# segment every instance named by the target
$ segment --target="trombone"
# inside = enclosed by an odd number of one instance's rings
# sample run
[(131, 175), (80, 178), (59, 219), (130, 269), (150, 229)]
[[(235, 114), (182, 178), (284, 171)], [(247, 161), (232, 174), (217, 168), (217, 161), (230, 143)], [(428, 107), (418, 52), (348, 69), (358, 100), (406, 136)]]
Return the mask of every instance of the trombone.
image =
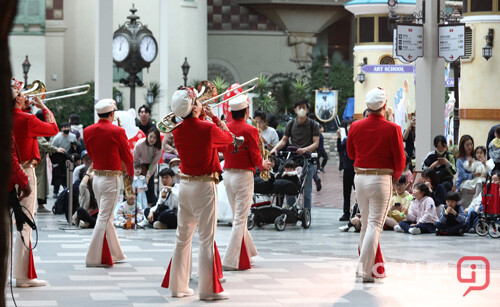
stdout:
[[(205, 101), (201, 103), (203, 107), (217, 101), (221, 97), (232, 92), (234, 92), (246, 86), (252, 85), (251, 87), (231, 97), (214, 104), (210, 107), (214, 108), (226, 102), (231, 99), (235, 98), (239, 96), (247, 93), (253, 90), (257, 87), (259, 79), (260, 78), (256, 77), (232, 89), (226, 91)], [(157, 123), (157, 128), (159, 131), (164, 133), (173, 131), (182, 123), (182, 119), (175, 116), (173, 111), (162, 118), (162, 120)]]
[(83, 85), (77, 86), (56, 90), (50, 91), (46, 91), (46, 87), (45, 87), (44, 83), (39, 80), (33, 81), (28, 90), (24, 92), (25, 96), (29, 99), (33, 97), (40, 96), (51, 95), (57, 93), (69, 91), (81, 90), (80, 91), (59, 96), (51, 97), (42, 99), (43, 102), (51, 101), (52, 100), (61, 99), (87, 94), (90, 89), (90, 85), (87, 84)]

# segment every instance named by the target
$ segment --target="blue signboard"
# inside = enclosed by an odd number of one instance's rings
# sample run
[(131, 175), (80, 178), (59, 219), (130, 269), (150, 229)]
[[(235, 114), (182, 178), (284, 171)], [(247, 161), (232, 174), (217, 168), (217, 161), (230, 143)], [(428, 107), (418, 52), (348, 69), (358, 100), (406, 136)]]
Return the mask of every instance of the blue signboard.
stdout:
[(414, 73), (415, 66), (411, 65), (365, 65), (363, 66), (362, 66), (361, 70), (366, 73)]

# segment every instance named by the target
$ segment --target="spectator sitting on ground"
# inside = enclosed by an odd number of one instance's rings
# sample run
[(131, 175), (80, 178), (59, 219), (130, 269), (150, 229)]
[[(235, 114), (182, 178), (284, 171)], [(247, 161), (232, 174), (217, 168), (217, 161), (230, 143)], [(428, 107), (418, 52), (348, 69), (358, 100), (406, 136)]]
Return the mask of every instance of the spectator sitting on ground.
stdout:
[(467, 161), (463, 165), (465, 169), (474, 174), (479, 173), (480, 175), (468, 180), (465, 180), (462, 184), (462, 188), (470, 190), (476, 190), (474, 198), (481, 194), (484, 182), (486, 182), (486, 179), (490, 171), (494, 169), (495, 165), (492, 159), (486, 160), (486, 148), (483, 146), (478, 146), (474, 152), (474, 158), (469, 156)]
[(135, 195), (128, 195), (130, 196), (125, 196), (126, 200), (120, 204), (113, 223), (116, 227), (120, 227), (126, 229), (130, 229), (134, 228), (136, 219), (135, 220), (136, 209), (137, 207), (137, 221), (138, 225), (142, 221), (144, 216), (142, 210), (137, 206), (136, 208), (136, 199)]
[(436, 172), (432, 169), (428, 169), (423, 171), (422, 176), (423, 181), (427, 186), (431, 193), (431, 197), (434, 201), (436, 208), (436, 214), (440, 214), (443, 207), (446, 201), (446, 190), (439, 180), (439, 177)]
[(404, 173), (406, 178), (405, 189), (407, 191), (411, 194), (412, 193), (414, 180), (412, 169), (412, 160), (406, 153), (405, 155), (405, 170), (403, 171), (403, 175)]
[(455, 182), (455, 186), (457, 191), (461, 191), (462, 187), (462, 182), (472, 179), (479, 176), (479, 173), (472, 173), (468, 171), (468, 170), (464, 168), (464, 164), (468, 159), (474, 155), (474, 142), (473, 138), (469, 135), (463, 135), (460, 139), (459, 143), (458, 152), (456, 158), (457, 178)]
[(169, 163), (171, 159), (176, 158), (178, 158), (178, 152), (174, 142), (174, 140), (172, 132), (165, 132), (164, 135), (162, 143), (163, 155), (162, 157), (165, 163)]
[(77, 210), (73, 216), (76, 225), (78, 225), (82, 228), (94, 228), (95, 226), (99, 210), (98, 211), (98, 206), (93, 190), (92, 186), (93, 182), (93, 170), (92, 166), (85, 166), (79, 174), (80, 183), (79, 190), (79, 202), (80, 206)]
[(357, 203), (355, 203), (353, 207), (353, 216), (348, 223), (349, 224), (339, 227), (339, 230), (344, 232), (348, 232), (351, 227), (354, 227), (356, 232), (360, 232), (361, 230), (361, 217)]
[(460, 196), (456, 191), (451, 191), (447, 193), (446, 200), (446, 205), (443, 209), (440, 217), (438, 222), (435, 223), (436, 229), (437, 227), (436, 235), (455, 235), (462, 236), (464, 232), (467, 225), (466, 220), (466, 215), (464, 210), (460, 203)]
[(385, 222), (385, 228), (392, 229), (400, 222), (405, 219), (405, 215), (408, 211), (411, 202), (413, 197), (405, 188), (406, 186), (406, 176), (402, 175), (399, 179), (395, 186), (395, 194), (392, 198), (389, 206), (389, 210)]
[(495, 170), (500, 170), (500, 126), (499, 126), (495, 128), (495, 133), (494, 131), (495, 138), (489, 143), (488, 148), (488, 152), (489, 156), (493, 161), (495, 164)]
[(413, 193), (414, 199), (411, 203), (408, 211), (405, 215), (405, 219), (399, 223), (399, 225), (394, 226), (394, 230), (398, 232), (404, 232), (416, 235), (423, 233), (434, 233), (436, 228), (434, 224), (438, 221), (438, 219), (433, 199), (430, 196), (431, 194), (428, 187), (425, 183), (417, 183), (414, 187)]
[(178, 194), (178, 189), (174, 182), (174, 178), (175, 174), (173, 170), (169, 168), (165, 168), (160, 171), (161, 182), (163, 186), (160, 191), (159, 199), (154, 207), (145, 209), (144, 214), (147, 218), (137, 225), (143, 227), (149, 226), (152, 224), (155, 229), (176, 229), (177, 227)]
[(83, 152), (82, 150), (81, 156), (82, 164), (78, 166), (75, 167), (73, 173), (73, 184), (80, 176), (80, 172), (85, 168), (87, 168), (91, 166), (92, 162), (92, 160), (88, 154), (86, 150), (84, 150)]
[(454, 176), (456, 172), (455, 160), (453, 154), (447, 151), (447, 146), (446, 139), (443, 135), (439, 135), (434, 138), (435, 151), (430, 152), (427, 156), (424, 161), (423, 170), (430, 169), (434, 169), (438, 175), (440, 179), (440, 183), (445, 187), (446, 191), (450, 191), (452, 189)]
[[(469, 206), (464, 210), (467, 215), (467, 220), (466, 218), (467, 225), (466, 229), (467, 229), (469, 233), (476, 233), (475, 228), (479, 220), (480, 216), (484, 209), (482, 202), (483, 194), (482, 190), (481, 193), (474, 198)], [(496, 184), (500, 186), (500, 171), (496, 170), (492, 172), (491, 178), (491, 182)]]

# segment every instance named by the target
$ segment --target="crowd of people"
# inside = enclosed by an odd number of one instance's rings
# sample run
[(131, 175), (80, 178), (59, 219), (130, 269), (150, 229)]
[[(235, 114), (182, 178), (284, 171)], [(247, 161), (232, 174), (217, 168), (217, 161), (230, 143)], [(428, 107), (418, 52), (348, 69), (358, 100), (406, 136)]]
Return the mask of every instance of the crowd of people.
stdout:
[[(489, 133), (486, 146), (474, 146), (474, 139), (469, 135), (464, 135), (460, 138), (457, 152), (451, 152), (444, 135), (437, 135), (433, 141), (435, 150), (429, 152), (423, 160), (422, 171), (415, 172), (413, 164), (415, 156), (415, 119), (413, 116), (402, 133), (405, 150), (406, 165), (402, 176), (395, 182), (393, 193), (385, 220), (384, 229), (414, 234), (431, 233), (438, 235), (462, 235), (467, 232), (474, 233), (480, 214), (483, 210), (484, 185), (486, 181), (497, 182), (500, 174), (500, 125), (493, 126)], [(346, 145), (349, 136), (348, 132), (341, 136), (340, 129), (337, 134), (338, 148), (341, 166), (343, 170), (344, 202), (344, 212), (339, 221), (348, 221), (347, 225), (338, 228), (342, 231), (348, 231), (353, 225), (356, 231), (360, 231), (361, 227), (356, 204), (351, 211), (351, 192), (354, 186), (354, 161), (347, 156)], [(356, 120), (354, 119), (344, 124), (347, 132)], [(370, 114), (368, 109), (364, 114), (365, 118)]]
[[(282, 184), (291, 190), (284, 207), (293, 205), (297, 192), (303, 193), (303, 210), (311, 212), (313, 180), (318, 191), (322, 188), (317, 172), (323, 171), (328, 159), (324, 144), (323, 127), (310, 115), (308, 101), (297, 100), (294, 110), (296, 117), (287, 122), (283, 131), (279, 131), (271, 117), (260, 109), (252, 115), (257, 127), (250, 125), (250, 98), (246, 95), (237, 95), (229, 100), (230, 118), (227, 122), (217, 117), (212, 109), (203, 103), (205, 98), (214, 96), (203, 87), (199, 93), (193, 88), (184, 87), (175, 92), (171, 102), (173, 113), (184, 121), (170, 132), (160, 133), (151, 119), (151, 109), (145, 105), (140, 107), (136, 125), (144, 133), (144, 137), (131, 142), (124, 129), (112, 124), (115, 120), (116, 102), (112, 99), (102, 99), (95, 106), (100, 121), (84, 128), (75, 113), (58, 126), (51, 112), (39, 98), (26, 99), (17, 80), (13, 79), (11, 86), (14, 111), (13, 150), (14, 183), (18, 185), (19, 193), (9, 186), (13, 200), (19, 200), (32, 216), (45, 212), (50, 182), (53, 187), (53, 197), (62, 201), (67, 185), (71, 185), (77, 199), (65, 200), (73, 204), (73, 214), (67, 217), (83, 228), (94, 228), (86, 260), (87, 267), (108, 267), (125, 260), (116, 232), (116, 227), (127, 229), (136, 228), (176, 229), (176, 246), (161, 287), (171, 288), (173, 298), (193, 295), (194, 291), (188, 287), (191, 262), (191, 241), (196, 226), (199, 234), (199, 258), (198, 269), (200, 300), (228, 299), (229, 295), (222, 289), (223, 271), (249, 270), (257, 251), (247, 227), (249, 211), (259, 174), (270, 173), (273, 185)], [(474, 228), (482, 209), (483, 184), (488, 180), (498, 182), (500, 178), (500, 125), (493, 127), (487, 146), (474, 147), (474, 140), (468, 134), (461, 137), (457, 153), (449, 152), (445, 136), (437, 135), (434, 140), (435, 149), (425, 157), (422, 172), (413, 173), (412, 161), (415, 153), (415, 121), (411, 119), (404, 132), (386, 116), (386, 92), (377, 87), (368, 93), (364, 121), (350, 120), (338, 132), (337, 143), (343, 171), (344, 199), (342, 220), (349, 223), (340, 230), (347, 231), (352, 227), (361, 232), (360, 258), (356, 275), (363, 282), (374, 282), (370, 272), (374, 264), (381, 264), (383, 277), (383, 258), (378, 241), (382, 228), (413, 234), (434, 233), (441, 235), (460, 235)], [(45, 281), (37, 279), (32, 251), (30, 247), (31, 228), (25, 224), (15, 246), (16, 254), (14, 272), (17, 287), (45, 286)], [(221, 260), (214, 238), (217, 221), (217, 184), (222, 180), (232, 212), (232, 229), (229, 243)], [(320, 162), (302, 168), (293, 160), (284, 161), (279, 173), (274, 173), (275, 156), (282, 150), (291, 148), (299, 156), (317, 153)], [(355, 188), (357, 203), (351, 211), (350, 194)], [(36, 116), (29, 113), (31, 104), (40, 109)], [(74, 181), (67, 183), (67, 173), (72, 175)]]

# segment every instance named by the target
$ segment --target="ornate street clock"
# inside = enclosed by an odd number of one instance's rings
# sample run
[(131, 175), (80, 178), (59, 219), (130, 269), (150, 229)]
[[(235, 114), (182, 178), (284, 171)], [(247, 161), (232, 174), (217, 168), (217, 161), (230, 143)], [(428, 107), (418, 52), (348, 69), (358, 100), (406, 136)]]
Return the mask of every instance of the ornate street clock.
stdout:
[(124, 69), (129, 75), (125, 83), (131, 88), (130, 103), (130, 108), (135, 108), (135, 87), (138, 81), (137, 74), (145, 68), (149, 68), (151, 63), (155, 60), (158, 50), (157, 42), (152, 33), (148, 28), (139, 21), (140, 17), (135, 14), (137, 10), (134, 6), (129, 10), (132, 14), (127, 17), (128, 21), (117, 29), (114, 33), (113, 42), (113, 60), (117, 67)]

